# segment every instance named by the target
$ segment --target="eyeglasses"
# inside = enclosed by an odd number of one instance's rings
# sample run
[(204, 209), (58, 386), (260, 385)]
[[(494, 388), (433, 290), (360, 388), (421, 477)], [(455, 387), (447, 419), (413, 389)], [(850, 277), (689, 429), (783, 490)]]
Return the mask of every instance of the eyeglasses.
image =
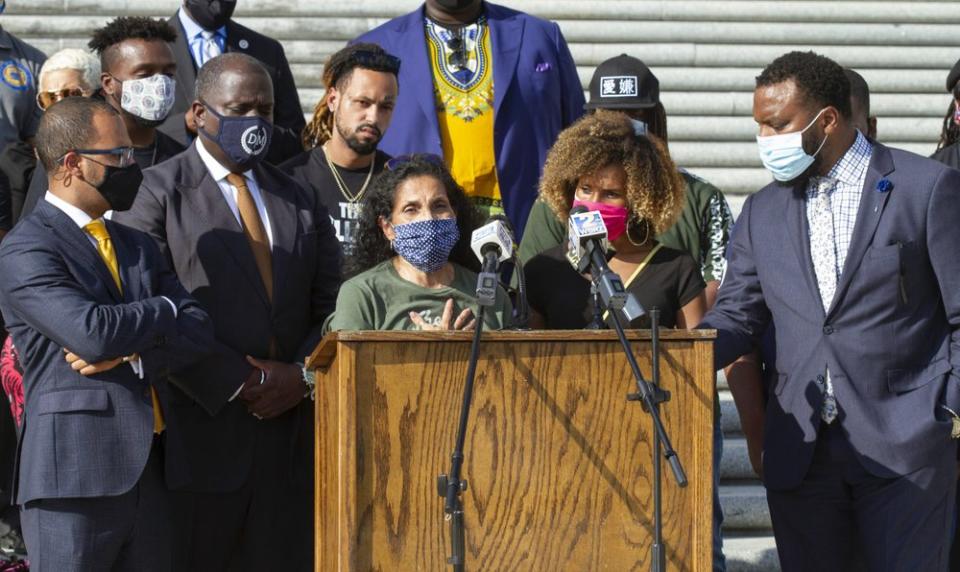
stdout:
[(438, 155), (426, 153), (408, 154), (394, 157), (387, 161), (385, 165), (386, 169), (392, 171), (397, 169), (406, 164), (417, 161), (427, 162), (440, 167), (445, 167), (444, 160)]
[(356, 65), (363, 67), (367, 67), (377, 69), (382, 69), (389, 73), (398, 74), (401, 66), (401, 60), (394, 56), (384, 53), (378, 53), (366, 50), (358, 50), (350, 55), (349, 60)]
[[(113, 155), (119, 157), (119, 167), (125, 167), (131, 165), (134, 161), (134, 147), (118, 147), (110, 149), (76, 149), (71, 151), (75, 153), (85, 155)], [(66, 155), (65, 154), (59, 158), (61, 162)]]
[(459, 34), (463, 32), (461, 32), (445, 41), (448, 50), (449, 49), (453, 52), (448, 58), (448, 63), (453, 66), (462, 70), (467, 68), (468, 60), (466, 50), (466, 45), (463, 39)]
[(82, 89), (78, 87), (73, 88), (69, 88), (51, 91), (42, 91), (37, 94), (37, 104), (41, 110), (45, 110), (51, 105), (68, 97), (79, 97), (85, 95)]

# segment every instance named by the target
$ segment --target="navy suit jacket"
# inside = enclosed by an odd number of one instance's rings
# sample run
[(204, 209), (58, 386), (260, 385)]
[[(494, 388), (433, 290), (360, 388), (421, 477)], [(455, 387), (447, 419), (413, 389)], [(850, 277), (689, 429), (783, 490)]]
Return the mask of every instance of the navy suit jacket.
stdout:
[(247, 238), (193, 144), (184, 152), (144, 172), (144, 180), (132, 210), (115, 215), (115, 220), (144, 231), (153, 237), (188, 291), (208, 310), (215, 327), (214, 353), (178, 374), (196, 383), (207, 382), (218, 391), (219, 401), (212, 417), (189, 397), (189, 391), (174, 390), (174, 411), (188, 433), (187, 451), (192, 471), (191, 483), (183, 489), (198, 492), (224, 492), (238, 489), (247, 479), (257, 446), (289, 449), (291, 469), (302, 442), (312, 439), (313, 403), (307, 398), (298, 407), (273, 420), (257, 421), (239, 400), (227, 401), (254, 370), (244, 356), (269, 359), (271, 338), (275, 341), (276, 359), (288, 363), (303, 362), (321, 338), (323, 320), (333, 311), (340, 282), (340, 246), (326, 210), (312, 194), (270, 164), (262, 163), (253, 169), (270, 219), (273, 234), (272, 265), (274, 283), (272, 304), (268, 298)]
[[(148, 236), (107, 220), (107, 227), (117, 254), (123, 290), (121, 295), (108, 269), (84, 232), (66, 214), (44, 200), (0, 244), (0, 308), (19, 351), (24, 370), (25, 413), (19, 452), (17, 502), (22, 504), (34, 499), (114, 496), (130, 490), (139, 478), (148, 459), (153, 439), (153, 414), (149, 385), (155, 388), (164, 411), (170, 410), (170, 374), (209, 352), (213, 341), (213, 326), (207, 314), (186, 293)], [(89, 363), (139, 353), (147, 375), (141, 380), (127, 363), (88, 378), (74, 371), (63, 357), (66, 347)], [(184, 482), (187, 477), (180, 450), (181, 436), (175, 419), (167, 418), (166, 472), (168, 484)], [(189, 390), (202, 401), (211, 399), (201, 382)], [(164, 296), (178, 306), (176, 315)]]
[[(810, 254), (804, 185), (791, 189), (771, 184), (746, 200), (728, 251), (729, 264), (716, 304), (699, 327), (717, 329), (716, 365), (719, 369), (753, 348), (771, 323), (775, 326), (776, 380), (768, 399), (763, 460), (765, 481), (769, 488), (786, 489), (799, 485), (808, 470), (817, 436), (822, 395), (816, 381), (829, 368), (840, 412), (837, 422), (846, 432), (864, 467), (878, 477), (894, 477), (933, 463), (937, 456), (956, 454), (956, 442), (950, 439), (951, 423), (939, 404), (960, 412), (960, 194), (960, 172), (926, 158), (875, 143), (846, 260), (829, 311), (823, 309)], [(876, 189), (883, 178), (891, 184), (885, 193)]]
[[(506, 212), (520, 240), (530, 209), (538, 193), (538, 183), (547, 154), (560, 132), (582, 115), (585, 100), (575, 64), (558, 25), (499, 5), (484, 2), (485, 12), (490, 32), (493, 66), (494, 92), (494, 147), (501, 195)], [(353, 41), (375, 43), (402, 60), (399, 77), (400, 90), (393, 118), (379, 148), (393, 157), (416, 152), (443, 155), (431, 64), (428, 56), (423, 6), (413, 12), (389, 21)]]

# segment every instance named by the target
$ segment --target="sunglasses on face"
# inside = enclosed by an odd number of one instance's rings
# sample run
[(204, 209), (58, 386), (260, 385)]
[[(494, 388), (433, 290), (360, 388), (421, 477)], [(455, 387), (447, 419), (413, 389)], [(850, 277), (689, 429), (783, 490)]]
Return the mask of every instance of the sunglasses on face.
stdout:
[(450, 38), (445, 42), (447, 46), (452, 52), (448, 59), (449, 64), (459, 69), (467, 69), (467, 60), (466, 45), (462, 37), (458, 35)]
[[(131, 165), (134, 161), (134, 147), (119, 147), (110, 149), (76, 149), (71, 151), (81, 155), (111, 155), (119, 157), (118, 167), (125, 167)], [(104, 164), (92, 159), (91, 160), (104, 166)], [(60, 157), (61, 162), (66, 154)]]
[(54, 103), (59, 101), (68, 97), (79, 97), (84, 95), (82, 89), (78, 87), (51, 91), (42, 91), (37, 94), (37, 103), (41, 110), (45, 110)]

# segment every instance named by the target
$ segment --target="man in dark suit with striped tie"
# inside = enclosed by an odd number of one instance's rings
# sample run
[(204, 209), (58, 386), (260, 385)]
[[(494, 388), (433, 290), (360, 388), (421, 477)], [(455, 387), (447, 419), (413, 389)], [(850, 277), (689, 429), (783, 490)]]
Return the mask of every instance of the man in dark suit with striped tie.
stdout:
[(0, 308), (21, 355), (24, 368), (25, 413), (19, 448), (16, 500), (22, 507), (22, 526), (32, 571), (170, 570), (171, 520), (167, 488), (187, 479), (179, 423), (169, 415), (173, 384), (211, 411), (241, 384), (226, 387), (223, 381), (178, 378), (179, 369), (209, 353), (214, 342), (209, 316), (188, 296), (148, 236), (103, 219), (106, 210), (121, 211), (131, 205), (142, 177), (127, 133), (118, 112), (104, 102), (86, 98), (68, 98), (49, 107), (41, 121), (36, 140), (37, 154), (50, 174), (48, 194), (0, 246)]
[(179, 490), (175, 510), (179, 519), (178, 570), (311, 570), (310, 518), (295, 518), (312, 483), (313, 406), (301, 365), (320, 339), (324, 318), (333, 311), (339, 286), (340, 248), (327, 212), (315, 195), (263, 160), (271, 139), (275, 104), (270, 76), (260, 63), (246, 54), (226, 53), (206, 63), (197, 77), (197, 98), (192, 105), (200, 136), (187, 151), (147, 171), (133, 208), (116, 219), (153, 236), (186, 287), (210, 313), (214, 323), (217, 346), (215, 354), (192, 367), (189, 374), (196, 380), (215, 379), (220, 383), (246, 383), (245, 389), (212, 418), (187, 399), (177, 399), (173, 412), (188, 428), (192, 482)]

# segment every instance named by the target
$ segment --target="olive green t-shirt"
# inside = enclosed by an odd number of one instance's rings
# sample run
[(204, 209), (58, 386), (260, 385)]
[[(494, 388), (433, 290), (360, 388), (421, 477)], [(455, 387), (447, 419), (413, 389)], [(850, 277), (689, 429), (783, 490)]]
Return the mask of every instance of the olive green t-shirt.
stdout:
[[(720, 190), (711, 184), (681, 169), (681, 174), (687, 186), (686, 199), (680, 216), (673, 226), (656, 239), (665, 246), (688, 253), (699, 265), (705, 282), (721, 280), (725, 266), (725, 251), (732, 222), (732, 216), (728, 205)], [(566, 241), (567, 230), (545, 202), (537, 200), (532, 207), (519, 248), (519, 257), (524, 264), (538, 254)]]
[[(426, 288), (405, 280), (396, 271), (390, 259), (344, 282), (339, 292), (335, 311), (327, 321), (326, 331), (349, 330), (419, 330), (408, 315), (412, 311), (418, 313), (427, 323), (438, 324), (442, 318), (445, 302), (452, 297), (454, 301), (454, 320), (464, 309), (470, 308), (476, 316), (478, 309), (475, 296), (477, 281), (477, 274), (454, 263), (455, 273), (451, 286), (439, 288)], [(510, 322), (512, 307), (505, 291), (499, 287), (494, 305), (485, 309), (484, 329), (501, 330)]]

